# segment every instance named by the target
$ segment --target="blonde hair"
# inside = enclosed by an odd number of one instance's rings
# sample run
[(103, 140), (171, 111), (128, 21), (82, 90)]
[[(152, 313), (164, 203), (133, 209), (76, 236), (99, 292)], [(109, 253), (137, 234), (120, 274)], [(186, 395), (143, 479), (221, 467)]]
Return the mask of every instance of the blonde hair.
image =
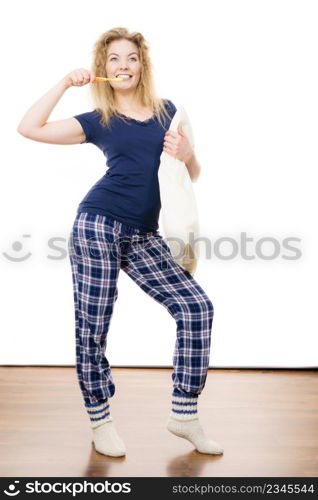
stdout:
[[(117, 27), (104, 32), (95, 43), (93, 51), (93, 60), (91, 68), (92, 72), (97, 76), (107, 77), (105, 66), (108, 46), (112, 41), (117, 40), (125, 39), (136, 44), (137, 50), (141, 64), (141, 73), (139, 82), (136, 91), (137, 102), (142, 106), (148, 107), (152, 109), (154, 115), (158, 120), (160, 124), (164, 127), (162, 120), (162, 113), (171, 120), (171, 117), (165, 107), (165, 99), (157, 97), (155, 92), (153, 80), (151, 60), (148, 53), (149, 49), (148, 45), (143, 35), (139, 32), (129, 32), (125, 27)], [(109, 82), (103, 83), (92, 83), (90, 86), (91, 97), (95, 110), (101, 114), (101, 122), (104, 126), (108, 126), (111, 116), (114, 115), (125, 121), (122, 114), (119, 114), (116, 108), (114, 91)]]

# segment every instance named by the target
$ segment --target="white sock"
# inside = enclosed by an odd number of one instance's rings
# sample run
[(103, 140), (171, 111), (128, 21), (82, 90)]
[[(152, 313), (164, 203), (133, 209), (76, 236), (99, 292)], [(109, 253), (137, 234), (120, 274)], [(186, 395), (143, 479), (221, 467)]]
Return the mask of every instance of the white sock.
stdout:
[(109, 402), (107, 398), (106, 400), (93, 403), (85, 403), (85, 407), (87, 411), (90, 421), (91, 426), (93, 429), (108, 421), (112, 421), (112, 417), (110, 415)]
[(90, 419), (90, 422), (93, 434), (93, 441), (96, 451), (105, 455), (117, 457), (122, 456), (126, 454), (126, 448), (124, 443), (118, 434), (111, 416), (110, 417), (109, 403), (107, 398), (105, 401), (101, 402), (85, 404), (86, 409)]
[(113, 421), (111, 420), (97, 427), (93, 428), (93, 440), (95, 447), (96, 451), (105, 455), (116, 457), (124, 456), (126, 453), (126, 448), (124, 443), (118, 434)]
[(166, 428), (172, 433), (177, 436), (188, 440), (195, 446), (196, 450), (202, 453), (213, 454), (223, 454), (223, 449), (219, 443), (208, 438), (205, 434), (198, 418), (197, 405), (198, 397), (194, 395), (182, 394), (180, 391), (174, 390), (172, 398), (172, 410), (167, 421)]

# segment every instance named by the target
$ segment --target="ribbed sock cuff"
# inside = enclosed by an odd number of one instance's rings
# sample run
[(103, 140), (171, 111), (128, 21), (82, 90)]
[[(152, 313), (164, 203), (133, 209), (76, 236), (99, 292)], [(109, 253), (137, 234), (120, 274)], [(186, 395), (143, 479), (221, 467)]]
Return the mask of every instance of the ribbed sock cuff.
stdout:
[(197, 419), (198, 417), (197, 405), (198, 401), (198, 395), (182, 393), (175, 388), (172, 394), (172, 408), (170, 416), (178, 420), (190, 420)]
[(112, 421), (112, 417), (110, 415), (109, 403), (107, 399), (103, 402), (98, 402), (89, 404), (85, 404), (86, 409), (90, 419), (91, 427), (95, 428), (107, 422)]

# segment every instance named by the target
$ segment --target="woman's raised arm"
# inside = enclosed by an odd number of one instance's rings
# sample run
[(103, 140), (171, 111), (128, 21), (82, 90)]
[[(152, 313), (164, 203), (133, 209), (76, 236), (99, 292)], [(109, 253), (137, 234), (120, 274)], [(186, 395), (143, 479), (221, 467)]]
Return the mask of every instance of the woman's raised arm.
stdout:
[(47, 121), (52, 111), (66, 90), (72, 86), (83, 86), (94, 81), (95, 75), (85, 69), (81, 68), (72, 71), (62, 79), (44, 95), (36, 101), (26, 113), (17, 127), (17, 131), (25, 137), (35, 141), (53, 144), (77, 144), (84, 141), (85, 135), (79, 122), (74, 117), (50, 122)]

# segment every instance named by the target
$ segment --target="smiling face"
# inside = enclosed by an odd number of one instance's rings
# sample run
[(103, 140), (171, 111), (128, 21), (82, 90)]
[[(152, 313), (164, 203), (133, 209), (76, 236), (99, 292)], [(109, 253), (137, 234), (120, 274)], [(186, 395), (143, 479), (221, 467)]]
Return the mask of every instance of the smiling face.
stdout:
[(138, 53), (138, 47), (132, 42), (123, 38), (122, 40), (115, 40), (110, 43), (108, 47), (106, 59), (106, 73), (107, 77), (115, 77), (125, 75), (125, 74), (130, 76), (121, 81), (111, 81), (109, 82), (113, 88), (117, 90), (132, 89), (138, 85), (141, 73), (141, 65)]

